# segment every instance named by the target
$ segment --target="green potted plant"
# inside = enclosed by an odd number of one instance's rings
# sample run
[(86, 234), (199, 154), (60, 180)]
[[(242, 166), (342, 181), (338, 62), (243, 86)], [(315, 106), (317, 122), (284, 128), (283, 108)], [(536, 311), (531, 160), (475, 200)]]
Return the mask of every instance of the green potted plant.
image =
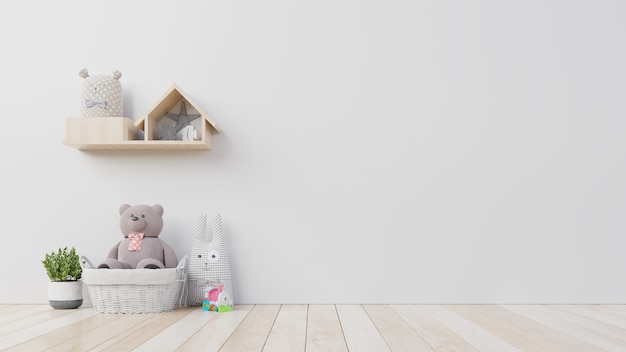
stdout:
[(56, 309), (74, 309), (79, 307), (83, 304), (82, 283), (81, 279), (82, 273), (82, 268), (80, 264), (80, 259), (74, 247), (70, 250), (67, 247), (63, 248), (59, 248), (57, 252), (53, 252), (46, 254), (42, 263), (50, 280), (48, 287), (48, 296), (50, 306)]

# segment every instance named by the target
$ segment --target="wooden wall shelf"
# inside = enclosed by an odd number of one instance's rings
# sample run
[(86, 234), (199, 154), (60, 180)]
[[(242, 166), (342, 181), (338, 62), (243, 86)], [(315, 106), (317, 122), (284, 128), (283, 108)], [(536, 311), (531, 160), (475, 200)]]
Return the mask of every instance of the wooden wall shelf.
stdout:
[[(212, 134), (222, 132), (213, 120), (176, 85), (173, 85), (163, 96), (148, 113), (135, 123), (130, 118), (124, 117), (65, 117), (65, 133), (63, 143), (68, 146), (82, 150), (211, 150)], [(176, 140), (162, 139), (160, 135), (160, 123), (163, 118), (171, 116), (175, 118), (179, 115), (187, 116), (185, 109), (189, 106), (197, 112), (193, 114), (197, 120), (193, 130), (196, 135), (196, 139), (182, 140)], [(176, 114), (169, 111), (179, 105), (180, 113)], [(137, 139), (141, 135), (140, 131), (143, 131), (143, 139)], [(170, 131), (174, 128), (170, 126)]]
[(135, 140), (133, 141), (111, 142), (101, 142), (85, 141), (81, 142), (77, 141), (69, 142), (64, 142), (65, 145), (81, 150), (209, 150), (212, 148), (205, 143), (198, 141), (145, 141)]

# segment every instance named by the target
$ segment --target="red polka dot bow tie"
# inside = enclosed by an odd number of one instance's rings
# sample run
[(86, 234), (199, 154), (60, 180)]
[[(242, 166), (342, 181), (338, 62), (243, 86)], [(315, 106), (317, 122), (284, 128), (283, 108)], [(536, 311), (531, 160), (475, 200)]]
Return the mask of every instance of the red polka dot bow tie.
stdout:
[(140, 233), (138, 234), (129, 234), (128, 237), (130, 241), (128, 248), (129, 251), (139, 251), (141, 248), (141, 241), (144, 237), (144, 233)]

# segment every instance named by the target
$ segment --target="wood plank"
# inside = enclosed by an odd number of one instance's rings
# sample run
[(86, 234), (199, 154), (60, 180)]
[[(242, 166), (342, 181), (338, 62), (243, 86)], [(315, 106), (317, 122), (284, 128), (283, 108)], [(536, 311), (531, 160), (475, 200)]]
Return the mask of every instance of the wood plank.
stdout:
[(307, 328), (306, 349), (307, 352), (346, 352), (348, 351), (336, 308), (334, 305), (309, 305), (308, 310)]
[(158, 350), (167, 351), (173, 351), (181, 345), (205, 325), (217, 317), (218, 313), (205, 311), (202, 307), (195, 307), (187, 314), (175, 322), (155, 336), (133, 350), (138, 352), (145, 351), (153, 352)]
[(218, 351), (251, 310), (254, 305), (235, 305), (232, 312), (218, 313), (210, 312), (213, 314), (217, 314), (216, 318), (210, 321), (198, 331), (176, 350), (177, 352), (190, 351), (188, 352), (205, 351)]
[(419, 305), (418, 308), (422, 310), (477, 349), (482, 352), (513, 352), (521, 350), (516, 348), (470, 321), (447, 309), (448, 305), (444, 306), (438, 305)]
[(35, 305), (31, 306), (14, 306), (15, 309), (5, 309), (4, 314), (0, 315), (0, 325), (9, 323), (12, 324), (21, 319), (42, 314), (43, 312), (51, 310), (51, 308), (47, 306), (43, 305)]
[(87, 333), (95, 329), (98, 329), (110, 322), (119, 318), (117, 315), (105, 314), (96, 314), (94, 315), (58, 329), (40, 335), (3, 351), (13, 351), (17, 352), (22, 351), (42, 351), (62, 344), (73, 338)]
[(52, 308), (50, 306), (38, 304), (39, 305), (9, 305), (3, 304), (5, 305), (0, 305), (0, 317), (18, 312), (19, 312), (30, 309), (34, 309), (43, 310)]
[(611, 314), (621, 318), (626, 318), (626, 306), (622, 305), (593, 305), (593, 308), (604, 312), (608, 314)]
[[(626, 351), (626, 341), (621, 340), (603, 332), (590, 329), (564, 317), (554, 310), (544, 306), (530, 305), (506, 305), (501, 307), (521, 315), (569, 335), (573, 336), (585, 342), (608, 351)], [(623, 335), (626, 337), (626, 330)]]
[(47, 316), (47, 319), (38, 322), (33, 325), (29, 325), (4, 336), (0, 337), (0, 350), (16, 345), (49, 332), (63, 327), (97, 314), (95, 310), (91, 308), (81, 308), (73, 310), (51, 310), (50, 312), (42, 314)]
[[(143, 321), (150, 318), (153, 314), (148, 315), (136, 314), (129, 314), (117, 315), (116, 313), (117, 318), (102, 325), (97, 329), (94, 329), (80, 335), (69, 338), (64, 342), (46, 350), (48, 352), (78, 351), (87, 351), (130, 329)], [(98, 313), (102, 315), (107, 313)]]
[(609, 307), (614, 310), (618, 310), (622, 312), (626, 312), (626, 304), (611, 304), (609, 305), (605, 305), (603, 306)]
[(626, 341), (626, 329), (622, 328), (597, 320), (571, 312), (566, 310), (560, 309), (554, 306), (549, 306), (545, 305), (541, 307), (552, 315), (564, 320), (572, 322), (589, 330), (603, 333), (623, 341)]
[(594, 309), (593, 306), (577, 305), (551, 305), (554, 307), (596, 320), (625, 329), (626, 329), (626, 319), (622, 318)]
[(478, 352), (478, 350), (426, 313), (413, 305), (392, 305), (391, 307), (399, 316), (403, 320), (414, 330), (431, 346), (438, 352)]
[(395, 352), (414, 352), (421, 351), (434, 352), (434, 350), (428, 343), (400, 318), (398, 314), (390, 307), (386, 305), (364, 305), (363, 307), (370, 318), (390, 348)]
[(146, 317), (145, 320), (90, 350), (90, 352), (105, 351), (115, 352), (124, 351), (129, 351), (134, 349), (158, 334), (165, 329), (191, 312), (191, 309), (187, 307), (179, 307), (171, 311), (159, 313), (151, 317)]
[(537, 351), (542, 350), (570, 352), (573, 351), (584, 351), (589, 352), (602, 350), (574, 337), (560, 332), (535, 321), (497, 306), (489, 305), (458, 305), (449, 307), (449, 309), (482, 327), (484, 329), (501, 338), (510, 344), (524, 351)]
[(292, 352), (305, 351), (307, 327), (307, 319), (308, 309), (307, 305), (282, 305), (277, 316), (264, 347), (262, 352), (281, 352), (288, 351)]
[(373, 351), (378, 352), (391, 351), (384, 339), (361, 305), (336, 305), (337, 310), (344, 334), (345, 339), (349, 350), (362, 352)]
[(227, 352), (232, 351), (237, 352), (262, 351), (264, 345), (280, 308), (280, 305), (255, 305), (239, 326), (225, 343), (220, 352)]
[(51, 320), (70, 314), (74, 312), (74, 310), (58, 310), (49, 308), (44, 310), (43, 310), (38, 314), (33, 315), (31, 314), (26, 315), (20, 314), (20, 318), (12, 321), (10, 324), (6, 324), (0, 325), (0, 336), (2, 336), (17, 332), (25, 328), (42, 323), (45, 323)]

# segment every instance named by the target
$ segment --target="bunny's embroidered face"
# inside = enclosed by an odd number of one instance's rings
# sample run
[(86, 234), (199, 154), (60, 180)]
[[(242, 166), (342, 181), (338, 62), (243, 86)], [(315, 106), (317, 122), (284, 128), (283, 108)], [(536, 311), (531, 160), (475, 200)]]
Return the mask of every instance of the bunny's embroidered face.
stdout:
[(219, 284), (223, 284), (224, 291), (228, 292), (232, 301), (232, 291), (230, 267), (229, 261), (222, 233), (221, 218), (219, 214), (211, 219), (212, 225), (212, 240), (209, 241), (206, 229), (207, 215), (203, 214), (198, 217), (198, 222), (195, 234), (193, 240), (189, 268), (189, 288), (191, 304), (201, 304), (203, 297), (203, 291), (205, 287)]
[(121, 75), (120, 71), (113, 71), (113, 76), (101, 75), (96, 75), (90, 76), (87, 70), (83, 69), (78, 73), (84, 80), (81, 87), (80, 112), (80, 117), (121, 117), (123, 114), (123, 104), (122, 89), (120, 81)]

